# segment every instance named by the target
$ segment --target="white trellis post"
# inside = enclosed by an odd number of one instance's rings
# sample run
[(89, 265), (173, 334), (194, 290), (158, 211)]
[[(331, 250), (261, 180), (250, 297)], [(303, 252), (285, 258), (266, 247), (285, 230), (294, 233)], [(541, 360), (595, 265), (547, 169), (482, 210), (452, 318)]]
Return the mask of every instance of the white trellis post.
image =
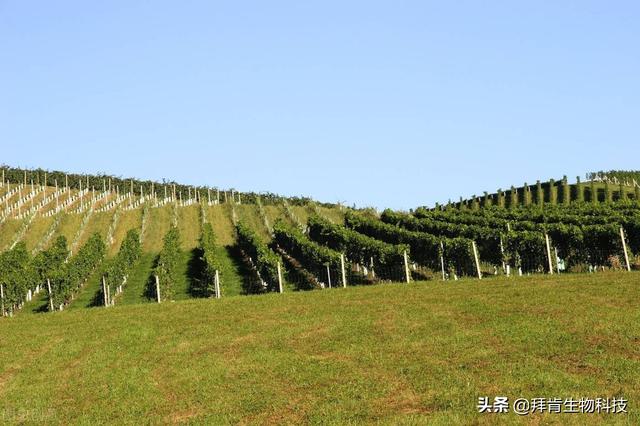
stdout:
[(281, 265), (279, 261), (277, 264), (278, 283), (279, 289), (279, 293), (283, 294), (283, 285), (282, 276)]
[(160, 284), (158, 275), (156, 273), (155, 278), (156, 293), (157, 299), (157, 303), (161, 303), (160, 288)]
[(559, 275), (560, 273), (560, 267), (559, 256), (557, 247), (554, 247), (554, 250), (556, 262), (556, 271)]
[(328, 284), (329, 289), (330, 288), (332, 288), (331, 278), (330, 271), (330, 267), (328, 263), (326, 265), (327, 276)]
[(344, 254), (341, 253), (340, 258), (341, 263), (341, 267), (342, 283), (344, 288), (348, 287), (347, 286), (346, 276), (345, 265), (345, 258)]
[(553, 274), (553, 268), (551, 254), (549, 236), (545, 233), (546, 250), (547, 254), (549, 271), (549, 274)]
[(47, 278), (47, 284), (49, 300), (50, 307), (50, 311), (52, 311), (54, 310), (53, 301), (53, 297), (51, 287), (50, 280), (51, 279)]
[(629, 259), (627, 249), (626, 243), (624, 230), (623, 227), (620, 227), (620, 234), (625, 260), (626, 267), (627, 271), (631, 271)]
[(442, 240), (440, 243), (440, 259), (442, 276), (443, 282), (446, 278), (445, 273), (444, 254), (444, 248)]
[(408, 263), (408, 256), (406, 250), (405, 250), (403, 254), (404, 261), (404, 265), (405, 273), (406, 283), (409, 283), (410, 281), (410, 273)]
[(372, 256), (370, 259), (370, 267), (372, 278), (376, 279), (375, 278), (375, 276), (374, 261)]
[(478, 278), (482, 280), (482, 275), (479, 260), (477, 249), (477, 247), (475, 241), (472, 241), (472, 247)]
[(215, 286), (216, 298), (219, 299), (221, 298), (220, 285), (219, 272), (217, 269), (215, 272)]
[(504, 248), (502, 234), (500, 237), (500, 248), (501, 252), (502, 268), (504, 272), (506, 270), (505, 266), (504, 255)]
[(102, 277), (103, 296), (104, 306), (107, 307), (108, 305), (108, 301), (106, 285), (106, 281), (104, 275)]
[(5, 316), (4, 297), (4, 284), (0, 284), (0, 306), (1, 316)]

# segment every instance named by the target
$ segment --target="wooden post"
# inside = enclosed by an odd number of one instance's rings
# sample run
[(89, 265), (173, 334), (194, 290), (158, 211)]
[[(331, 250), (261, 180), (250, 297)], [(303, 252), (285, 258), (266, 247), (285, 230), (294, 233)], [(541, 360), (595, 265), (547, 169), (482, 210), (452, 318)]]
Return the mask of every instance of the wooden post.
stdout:
[(482, 279), (482, 275), (480, 267), (479, 259), (477, 251), (477, 249), (475, 241), (472, 241), (472, 246), (475, 263), (478, 277), (480, 279)]
[(2, 284), (0, 284), (0, 314), (1, 316), (5, 316), (4, 297), (4, 285)]
[(108, 305), (108, 300), (106, 286), (106, 281), (104, 276), (103, 274), (102, 279), (103, 294), (104, 306), (107, 307)]
[(340, 257), (341, 263), (341, 267), (342, 283), (344, 288), (348, 287), (347, 286), (346, 276), (345, 265), (345, 259), (344, 254), (341, 254)]
[(110, 286), (108, 286), (106, 287), (107, 295), (106, 293), (107, 299), (108, 306), (113, 304), (112, 298), (111, 300), (110, 290)]
[(330, 267), (328, 263), (327, 262), (326, 267), (328, 283), (328, 287), (331, 288), (332, 288), (331, 278), (330, 271)]
[(47, 277), (48, 296), (49, 296), (50, 311), (52, 311), (54, 310), (52, 294), (51, 286), (49, 277), (48, 279)]
[(624, 231), (622, 227), (620, 227), (620, 235), (622, 243), (627, 271), (631, 271), (630, 264), (628, 256), (627, 248), (625, 239), (625, 235)]
[(504, 254), (504, 250), (503, 239), (501, 235), (500, 238), (500, 246), (501, 252), (502, 268), (504, 272), (506, 268), (505, 267)]
[(408, 258), (406, 250), (405, 250), (403, 255), (404, 259), (404, 265), (405, 273), (406, 283), (410, 283), (410, 275), (408, 263)]
[(219, 299), (221, 298), (220, 287), (219, 272), (217, 269), (215, 272), (215, 286), (216, 298)]
[(446, 278), (445, 272), (444, 257), (444, 247), (442, 241), (440, 243), (440, 259), (442, 276), (443, 282)]
[(160, 303), (161, 303), (160, 286), (159, 278), (158, 275), (155, 275), (155, 282), (156, 288), (157, 302)]
[(279, 289), (279, 293), (283, 294), (283, 285), (282, 276), (281, 265), (279, 261), (277, 264), (278, 282)]
[(375, 278), (375, 273), (373, 257), (371, 257), (370, 260), (370, 267), (372, 278), (376, 279)]
[(545, 236), (546, 248), (548, 260), (549, 274), (553, 274), (553, 268), (551, 254), (549, 237), (547, 233), (545, 233)]

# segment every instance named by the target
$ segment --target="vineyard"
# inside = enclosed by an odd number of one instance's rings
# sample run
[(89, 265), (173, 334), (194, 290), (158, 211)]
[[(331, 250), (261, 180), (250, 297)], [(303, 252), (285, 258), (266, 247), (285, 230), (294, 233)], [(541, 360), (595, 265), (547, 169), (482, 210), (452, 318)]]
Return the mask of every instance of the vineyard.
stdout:
[[(303, 423), (326, 418), (327, 413), (353, 413), (332, 419), (337, 423), (398, 421), (397, 413), (406, 411), (419, 423), (434, 411), (447, 412), (466, 424), (474, 418), (467, 405), (481, 392), (492, 392), (493, 382), (467, 374), (467, 369), (479, 369), (491, 377), (490, 360), (498, 359), (509, 372), (500, 389), (520, 390), (508, 378), (518, 374), (521, 352), (538, 354), (530, 375), (545, 381), (551, 366), (570, 371), (558, 383), (573, 390), (574, 377), (591, 376), (590, 369), (601, 369), (616, 380), (593, 384), (587, 391), (616, 393), (619, 386), (637, 390), (638, 367), (623, 363), (637, 355), (625, 339), (609, 348), (621, 369), (581, 361), (594, 347), (611, 346), (618, 332), (637, 340), (636, 325), (637, 276), (640, 269), (640, 202), (625, 186), (622, 196), (607, 188), (600, 174), (581, 186), (541, 185), (523, 198), (508, 195), (403, 211), (350, 208), (303, 199), (102, 176), (72, 175), (5, 168), (0, 190), (0, 329), (0, 355), (7, 361), (0, 371), (1, 416), (10, 421), (63, 423), (80, 418), (127, 422), (144, 412), (154, 424), (194, 420), (206, 423)], [(436, 401), (432, 396), (452, 385), (455, 399)], [(306, 396), (302, 407), (291, 408), (291, 393)], [(503, 334), (509, 337), (509, 349), (499, 347)], [(567, 300), (576, 299), (575, 312), (566, 309)], [(597, 200), (590, 196), (600, 186), (605, 185)], [(607, 325), (593, 323), (607, 316)], [(538, 330), (535, 336), (522, 330)], [(39, 395), (32, 399), (15, 395)]]
[[(589, 183), (569, 185), (566, 178), (556, 184), (552, 181), (505, 194), (432, 208), (420, 207), (410, 212), (361, 210), (299, 198), (288, 199), (271, 194), (257, 194), (104, 176), (91, 176), (4, 168), (0, 191), (0, 200), (4, 206), (0, 220), (0, 289), (2, 316), (39, 312), (187, 299), (331, 288), (391, 282), (446, 281), (468, 278), (516, 277), (535, 274), (598, 273), (611, 270), (640, 270), (640, 208), (634, 174), (592, 174)], [(610, 187), (617, 182), (618, 193)]]

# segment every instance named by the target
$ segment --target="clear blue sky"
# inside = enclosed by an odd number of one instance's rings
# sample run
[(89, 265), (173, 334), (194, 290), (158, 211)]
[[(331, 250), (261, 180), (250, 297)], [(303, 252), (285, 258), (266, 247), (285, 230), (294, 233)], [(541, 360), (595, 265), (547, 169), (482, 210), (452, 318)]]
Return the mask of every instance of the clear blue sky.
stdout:
[(613, 168), (640, 169), (640, 2), (607, 1), (412, 1), (253, 1), (56, 1), (0, 0), (0, 161), (11, 165), (131, 176), (294, 195), (308, 195), (323, 201), (343, 201), (361, 206), (407, 208), (551, 177), (583, 175), (586, 171)]

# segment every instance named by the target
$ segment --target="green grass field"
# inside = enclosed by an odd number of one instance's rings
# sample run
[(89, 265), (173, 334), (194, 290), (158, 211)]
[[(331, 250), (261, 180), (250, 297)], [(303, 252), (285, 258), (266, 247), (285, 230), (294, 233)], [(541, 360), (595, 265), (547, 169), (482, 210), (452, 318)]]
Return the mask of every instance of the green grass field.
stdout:
[[(0, 322), (0, 418), (6, 423), (92, 424), (97, 423), (189, 423), (298, 424), (303, 423), (466, 424), (520, 423), (549, 424), (640, 423), (640, 275), (636, 273), (601, 273), (503, 279), (400, 284), (256, 296), (128, 305), (3, 318)], [(527, 417), (476, 413), (479, 396), (589, 398), (621, 396), (630, 400), (627, 415), (538, 414)]]

